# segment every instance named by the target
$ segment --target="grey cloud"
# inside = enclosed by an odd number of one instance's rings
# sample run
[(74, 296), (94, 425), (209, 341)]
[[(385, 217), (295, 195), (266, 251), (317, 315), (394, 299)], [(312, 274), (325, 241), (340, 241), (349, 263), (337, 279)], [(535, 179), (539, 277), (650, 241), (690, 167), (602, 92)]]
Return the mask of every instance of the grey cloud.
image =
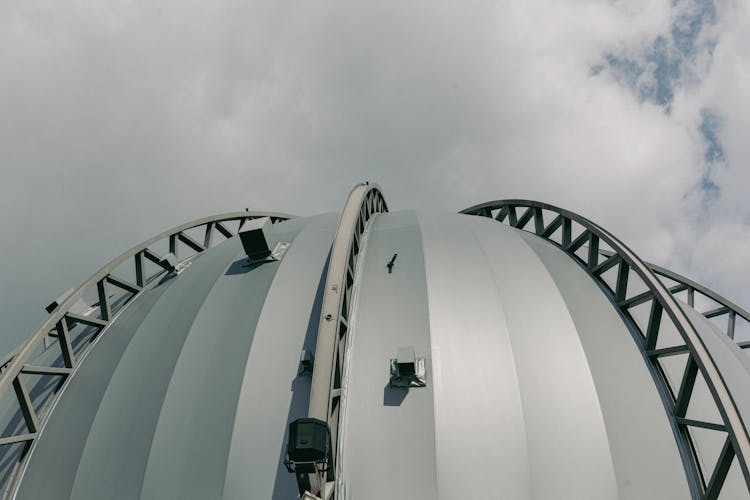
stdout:
[[(393, 208), (413, 207), (455, 211), (481, 201), (505, 197), (538, 198), (579, 211), (609, 227), (649, 259), (715, 279), (713, 274), (684, 257), (687, 243), (696, 243), (699, 217), (691, 215), (703, 202), (693, 195), (706, 173), (706, 135), (700, 132), (703, 108), (726, 120), (715, 130), (728, 166), (709, 177), (722, 191), (722, 199), (737, 199), (728, 185), (736, 156), (735, 121), (715, 99), (699, 92), (711, 86), (715, 63), (683, 62), (679, 74), (668, 74), (672, 112), (665, 115), (658, 99), (639, 99), (608, 70), (593, 74), (590, 69), (616, 52), (622, 61), (638, 60), (658, 37), (669, 37), (672, 48), (704, 46), (695, 33), (717, 33), (727, 14), (702, 14), (700, 31), (691, 22), (686, 5), (641, 0), (627, 3), (501, 2), (322, 2), (224, 2), (24, 2), (8, 5), (0, 23), (0, 146), (2, 166), (0, 231), (9, 239), (1, 266), (5, 347), (28, 335), (43, 318), (42, 307), (59, 293), (77, 284), (120, 251), (171, 225), (212, 213), (249, 207), (305, 214), (339, 209), (353, 183), (368, 178), (380, 183)], [(736, 262), (715, 276), (719, 286), (743, 264)], [(661, 61), (657, 58), (641, 72), (656, 75)], [(700, 256), (714, 258), (722, 249), (705, 247)], [(636, 84), (662, 86), (639, 76)], [(719, 36), (715, 51), (724, 50)]]

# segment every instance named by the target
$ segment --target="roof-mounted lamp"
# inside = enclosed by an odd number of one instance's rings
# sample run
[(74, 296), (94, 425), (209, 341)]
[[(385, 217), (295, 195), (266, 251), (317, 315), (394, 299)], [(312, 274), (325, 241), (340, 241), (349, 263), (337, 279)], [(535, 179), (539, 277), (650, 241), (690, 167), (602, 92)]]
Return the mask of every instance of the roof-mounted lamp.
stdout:
[[(287, 446), (286, 458), (284, 464), (289, 472), (296, 475), (300, 497), (306, 498), (304, 494), (315, 493), (328, 481), (333, 480), (333, 473), (330, 431), (327, 424), (321, 420), (313, 418), (299, 418), (289, 424), (289, 440)], [(310, 477), (317, 477), (317, 484), (312, 484)]]
[(410, 346), (403, 347), (399, 346), (397, 349), (397, 357), (390, 360), (390, 379), (389, 383), (390, 387), (399, 387), (403, 388), (416, 387), (422, 387), (426, 386), (426, 367), (425, 358), (416, 358), (414, 347)]
[(240, 238), (245, 252), (250, 260), (256, 260), (265, 259), (271, 256), (278, 242), (272, 234), (272, 220), (268, 217), (261, 217), (263, 218), (254, 219), (247, 222), (239, 233)]

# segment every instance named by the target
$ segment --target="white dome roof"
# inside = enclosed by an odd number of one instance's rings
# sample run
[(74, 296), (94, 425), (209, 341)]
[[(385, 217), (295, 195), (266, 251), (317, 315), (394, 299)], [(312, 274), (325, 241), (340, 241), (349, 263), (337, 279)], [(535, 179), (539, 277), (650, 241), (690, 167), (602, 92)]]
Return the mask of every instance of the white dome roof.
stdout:
[[(619, 308), (606, 282), (592, 279), (591, 270), (549, 240), (484, 217), (408, 210), (375, 214), (361, 230), (343, 299), (346, 303), (346, 343), (341, 344), (344, 372), (330, 386), (341, 403), (335, 410), (336, 498), (363, 499), (507, 498), (516, 500), (569, 499), (686, 499), (696, 493), (675, 436), (690, 426), (724, 428), (706, 381), (696, 383), (686, 414), (670, 415), (687, 367), (688, 353), (676, 330), (664, 327), (657, 344), (645, 352), (639, 326), (649, 322), (649, 308)], [(273, 237), (287, 245), (281, 259), (250, 263), (237, 236), (210, 246), (180, 264), (180, 270), (143, 282), (130, 301), (112, 309), (112, 317), (71, 333), (75, 352), (85, 354), (55, 400), (51, 383), (26, 380), (31, 401), (55, 401), (39, 431), (16, 440), (34, 442), (26, 459), (5, 446), (4, 484), (17, 488), (17, 499), (200, 499), (295, 498), (298, 483), (283, 467), (289, 422), (309, 415), (311, 376), (300, 372), (300, 352), (320, 350), (319, 325), (336, 318), (325, 310), (326, 280), (340, 216), (327, 214), (278, 222), (270, 228)], [(750, 416), (750, 364), (736, 343), (686, 303), (680, 305), (718, 369), (739, 415)], [(404, 347), (425, 363), (424, 387), (401, 388), (390, 385), (390, 363)], [(725, 433), (709, 438), (691, 428), (690, 439), (701, 470), (711, 471), (721, 454)], [(749, 494), (737, 460), (733, 462), (720, 498), (745, 498)], [(8, 405), (6, 435), (24, 432), (21, 412)], [(41, 350), (32, 364), (63, 367), (59, 351)], [(91, 328), (100, 323), (92, 348), (86, 348)], [(13, 483), (13, 465), (20, 460), (23, 475)], [(648, 360), (658, 352), (659, 365)]]

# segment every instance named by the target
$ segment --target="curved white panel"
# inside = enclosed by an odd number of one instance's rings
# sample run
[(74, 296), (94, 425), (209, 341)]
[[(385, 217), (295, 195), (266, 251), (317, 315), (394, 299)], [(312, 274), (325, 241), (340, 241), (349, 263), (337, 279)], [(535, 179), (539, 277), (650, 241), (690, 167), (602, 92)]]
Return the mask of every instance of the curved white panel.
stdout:
[[(684, 499), (690, 495), (663, 404), (629, 331), (594, 281), (569, 257), (543, 240), (485, 219), (449, 214), (394, 212), (380, 215), (372, 225), (361, 279), (347, 385), (342, 465), (348, 498), (435, 498), (592, 499)], [(400, 345), (412, 345), (428, 364), (428, 387), (408, 389), (396, 402), (385, 400), (388, 360)], [(400, 255), (392, 274), (387, 273), (385, 264), (393, 253)], [(388, 478), (385, 491), (381, 478)]]

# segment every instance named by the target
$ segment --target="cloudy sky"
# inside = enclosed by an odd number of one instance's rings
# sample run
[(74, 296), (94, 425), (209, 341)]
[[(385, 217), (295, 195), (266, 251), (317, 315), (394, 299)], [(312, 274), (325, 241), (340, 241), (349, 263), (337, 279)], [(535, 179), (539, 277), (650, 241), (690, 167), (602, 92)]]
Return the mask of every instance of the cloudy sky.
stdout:
[(30, 335), (44, 318), (44, 305), (132, 245), (168, 227), (202, 216), (246, 207), (305, 214), (339, 210), (353, 184), (366, 178), (380, 183), (392, 208), (422, 208), (456, 211), (485, 200), (513, 197), (538, 199), (578, 211), (613, 231), (643, 257), (704, 282), (741, 304), (749, 305), (750, 208), (746, 202), (750, 179), (750, 9), (742, 0), (602, 0), (320, 1), (210, 1), (0, 0), (0, 229), (1, 239), (0, 280), (3, 351)]

